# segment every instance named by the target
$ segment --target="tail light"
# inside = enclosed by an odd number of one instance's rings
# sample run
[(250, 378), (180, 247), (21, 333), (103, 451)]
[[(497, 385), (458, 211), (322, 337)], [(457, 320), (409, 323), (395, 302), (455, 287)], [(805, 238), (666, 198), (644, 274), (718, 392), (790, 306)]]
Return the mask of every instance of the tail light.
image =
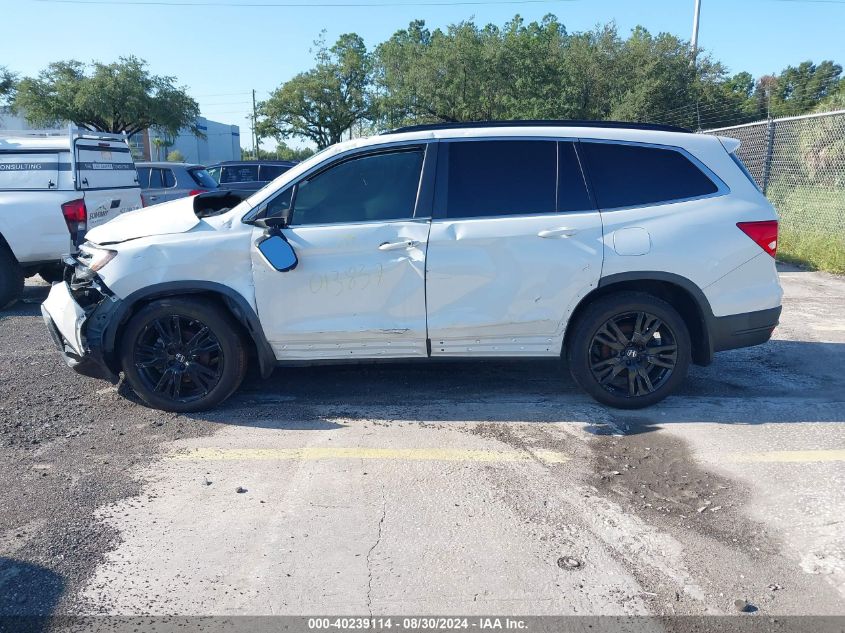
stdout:
[(189, 196), (192, 196), (200, 194), (208, 192), (206, 191), (208, 190), (198, 189), (194, 189), (189, 192)]
[(84, 199), (72, 200), (61, 205), (62, 213), (74, 244), (78, 244), (81, 238), (85, 233), (87, 229), (87, 211)]
[(773, 258), (776, 257), (778, 237), (778, 220), (772, 220), (770, 221), (744, 222), (737, 223), (737, 227), (741, 230), (768, 254)]

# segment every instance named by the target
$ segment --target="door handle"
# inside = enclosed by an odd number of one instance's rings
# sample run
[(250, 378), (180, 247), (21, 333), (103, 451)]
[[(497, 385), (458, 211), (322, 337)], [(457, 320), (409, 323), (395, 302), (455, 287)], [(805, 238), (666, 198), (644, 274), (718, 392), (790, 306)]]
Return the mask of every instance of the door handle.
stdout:
[(559, 227), (561, 228), (541, 230), (538, 234), (539, 237), (553, 239), (558, 238), (568, 238), (578, 233), (577, 229), (566, 227)]
[(384, 242), (378, 246), (379, 250), (384, 251), (388, 251), (413, 248), (419, 246), (420, 242), (415, 240), (403, 240), (405, 241), (393, 242)]
[(149, 199), (152, 200), (157, 200), (158, 198), (158, 196), (149, 196)]

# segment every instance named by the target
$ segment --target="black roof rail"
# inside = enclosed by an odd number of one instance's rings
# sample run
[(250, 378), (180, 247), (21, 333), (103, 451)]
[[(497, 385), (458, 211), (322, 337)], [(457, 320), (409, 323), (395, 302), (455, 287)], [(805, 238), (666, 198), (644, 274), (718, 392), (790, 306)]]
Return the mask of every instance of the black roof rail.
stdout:
[(587, 120), (492, 120), (488, 121), (448, 122), (441, 123), (423, 124), (406, 126), (384, 132), (382, 134), (392, 134), (408, 132), (454, 129), (499, 127), (585, 127), (623, 129), (633, 129), (690, 133), (691, 130), (675, 126), (653, 123), (629, 122), (603, 120), (599, 121)]

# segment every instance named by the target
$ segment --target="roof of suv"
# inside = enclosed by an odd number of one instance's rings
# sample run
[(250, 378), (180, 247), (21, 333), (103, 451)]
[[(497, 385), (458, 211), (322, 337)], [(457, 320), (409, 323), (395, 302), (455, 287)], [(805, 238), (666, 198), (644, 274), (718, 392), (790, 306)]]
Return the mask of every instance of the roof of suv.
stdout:
[(223, 161), (213, 164), (212, 167), (221, 166), (244, 165), (260, 165), (283, 166), (293, 166), (297, 164), (297, 161), (279, 160), (234, 160), (230, 161)]
[(630, 122), (604, 120), (600, 121), (586, 120), (491, 120), (487, 121), (451, 122), (405, 126), (383, 133), (387, 134), (435, 130), (487, 128), (522, 127), (566, 127), (628, 129), (690, 133), (690, 130), (675, 126), (652, 123)]

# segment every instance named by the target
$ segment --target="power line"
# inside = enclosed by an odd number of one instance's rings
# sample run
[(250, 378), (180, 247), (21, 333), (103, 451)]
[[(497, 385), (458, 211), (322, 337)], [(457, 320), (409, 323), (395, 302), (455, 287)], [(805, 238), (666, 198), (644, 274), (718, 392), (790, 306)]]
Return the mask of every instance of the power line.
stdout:
[(180, 7), (219, 7), (242, 8), (334, 8), (399, 7), (479, 6), (488, 5), (517, 5), (548, 4), (566, 2), (576, 2), (580, 0), (437, 0), (426, 2), (422, 1), (406, 2), (382, 1), (345, 3), (341, 2), (256, 2), (238, 3), (227, 0), (203, 0), (196, 2), (177, 0), (170, 1), (166, 0), (31, 0), (37, 2), (60, 4), (95, 5), (125, 5)]

